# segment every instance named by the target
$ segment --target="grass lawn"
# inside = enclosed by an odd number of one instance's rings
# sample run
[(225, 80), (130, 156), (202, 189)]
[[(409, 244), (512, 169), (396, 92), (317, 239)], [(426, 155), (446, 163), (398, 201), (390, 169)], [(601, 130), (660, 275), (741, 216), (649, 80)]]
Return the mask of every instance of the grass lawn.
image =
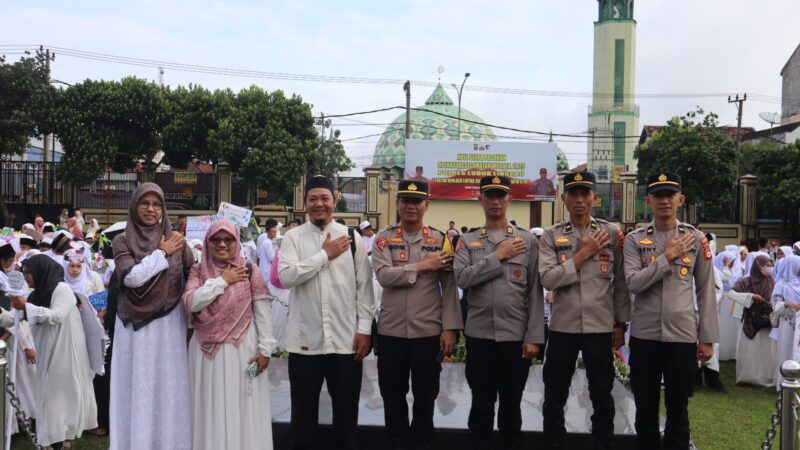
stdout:
[[(778, 393), (772, 388), (743, 388), (735, 386), (735, 362), (722, 362), (721, 367), (721, 378), (728, 390), (728, 394), (719, 394), (704, 388), (699, 391), (690, 399), (689, 408), (693, 440), (700, 450), (754, 450), (759, 449), (772, 414)], [(86, 436), (73, 442), (72, 448), (78, 450), (99, 450), (108, 448), (108, 438), (100, 438), (92, 436)], [(34, 449), (27, 439), (19, 436), (12, 445), (13, 450), (23, 450)], [(779, 446), (779, 437), (775, 437), (774, 448)], [(662, 415), (664, 413), (662, 398)]]
[[(774, 388), (744, 388), (735, 386), (735, 362), (722, 362), (720, 366), (722, 381), (728, 390), (727, 394), (716, 393), (704, 388), (695, 393), (689, 403), (689, 410), (692, 439), (700, 450), (752, 450), (759, 449), (774, 410), (777, 394)], [(779, 435), (773, 442), (773, 448), (779, 448)]]

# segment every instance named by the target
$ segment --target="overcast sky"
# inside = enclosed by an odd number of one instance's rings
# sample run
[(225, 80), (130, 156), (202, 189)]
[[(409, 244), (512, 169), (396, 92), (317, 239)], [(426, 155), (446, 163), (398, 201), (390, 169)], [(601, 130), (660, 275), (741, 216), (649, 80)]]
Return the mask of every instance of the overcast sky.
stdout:
[[(598, 17), (596, 0), (501, 1), (446, 0), (372, 1), (224, 1), (130, 0), (125, 2), (33, 1), (5, 3), (0, 16), (0, 52), (16, 60), (7, 45), (44, 45), (84, 51), (185, 64), (282, 73), (412, 80), (437, 82), (439, 65), (443, 66), (442, 84), (461, 83), (464, 72), (471, 72), (461, 104), (490, 124), (558, 133), (584, 132), (587, 128), (587, 107), (592, 101), (583, 95), (555, 96), (486, 93), (468, 90), (471, 85), (586, 94), (592, 91), (593, 23)], [(736, 125), (736, 108), (727, 102), (727, 94), (758, 94), (744, 104), (744, 125), (761, 129), (770, 126), (758, 117), (758, 112), (780, 112), (781, 69), (800, 41), (800, 8), (797, 0), (636, 0), (634, 16), (637, 21), (636, 94), (722, 94), (715, 97), (637, 98), (641, 109), (640, 124), (662, 124), (671, 116), (683, 114), (697, 105), (717, 113), (723, 125)], [(402, 84), (363, 84), (292, 81), (166, 70), (163, 79), (170, 86), (198, 84), (210, 89), (230, 87), (235, 90), (254, 84), (266, 89), (297, 93), (314, 106), (314, 113), (336, 114), (363, 111), (405, 104)], [(158, 69), (73, 57), (57, 50), (51, 76), (70, 84), (89, 79), (117, 80), (130, 75), (157, 81)], [(361, 167), (369, 165), (378, 136), (345, 142), (349, 154)], [(357, 125), (353, 120), (335, 119), (334, 126), (341, 129), (344, 140), (383, 132), (384, 126)], [(559, 142), (573, 166), (586, 161), (586, 142), (570, 137)], [(385, 124), (401, 114), (401, 110), (355, 117), (362, 122)], [(412, 85), (412, 105), (422, 105), (433, 87)], [(496, 130), (499, 135), (515, 134)]]

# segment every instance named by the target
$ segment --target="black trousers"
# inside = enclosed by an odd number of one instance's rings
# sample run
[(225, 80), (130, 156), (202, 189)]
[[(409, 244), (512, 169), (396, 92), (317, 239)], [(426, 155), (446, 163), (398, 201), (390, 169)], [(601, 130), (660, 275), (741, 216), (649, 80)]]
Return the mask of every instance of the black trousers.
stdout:
[(293, 448), (297, 450), (315, 450), (320, 447), (317, 442), (317, 435), (319, 408), (319, 401), (322, 383), (326, 381), (332, 404), (333, 426), (335, 438), (335, 449), (340, 450), (352, 450), (356, 448), (358, 409), (362, 375), (362, 363), (354, 360), (352, 355), (329, 354), (321, 355), (304, 355), (292, 353), (289, 356), (289, 371), (291, 402), (291, 431), (294, 443)]
[[(378, 371), (380, 392), (384, 401), (385, 423), (389, 436), (396, 440), (411, 437), (416, 441), (428, 443), (432, 440), (434, 430), (433, 417), (435, 401), (438, 395), (441, 367), (439, 336), (410, 339), (378, 335), (379, 346), (381, 350), (378, 357)], [(409, 389), (409, 373), (411, 378), (411, 388), (414, 396), (413, 407), (413, 418), (409, 427), (407, 396)]]
[[(684, 450), (689, 448), (690, 432), (688, 412), (688, 399), (691, 392), (697, 370), (696, 351), (696, 343), (670, 343), (639, 339), (631, 336), (630, 341), (630, 379), (636, 407), (635, 424), (637, 435), (636, 443), (637, 449), (657, 450), (661, 448), (668, 450)], [(662, 375), (664, 380), (665, 394), (665, 402), (667, 417), (662, 447), (659, 434), (659, 409)]]
[(585, 367), (593, 413), (591, 417), (593, 449), (606, 449), (610, 447), (613, 436), (613, 424), (615, 413), (614, 401), (611, 394), (614, 378), (612, 343), (612, 333), (575, 334), (550, 331), (543, 370), (543, 378), (545, 387), (543, 411), (543, 429), (548, 448), (562, 448), (566, 432), (564, 416), (564, 410), (569, 394), (569, 390), (575, 369), (578, 354), (581, 350)]
[(531, 365), (530, 361), (522, 358), (522, 341), (503, 342), (467, 337), (466, 342), (467, 353), (465, 370), (467, 380), (472, 392), (472, 402), (468, 421), (468, 425), (473, 434), (474, 448), (491, 448), (491, 437), (494, 423), (495, 401), (499, 398), (499, 405), (497, 415), (497, 422), (501, 437), (500, 448), (507, 449), (523, 448), (523, 437), (521, 431), (521, 399)]

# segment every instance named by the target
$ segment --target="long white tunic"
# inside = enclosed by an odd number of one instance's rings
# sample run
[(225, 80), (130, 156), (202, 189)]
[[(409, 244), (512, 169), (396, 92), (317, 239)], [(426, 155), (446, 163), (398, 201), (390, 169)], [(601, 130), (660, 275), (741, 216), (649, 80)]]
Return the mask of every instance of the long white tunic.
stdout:
[[(244, 340), (237, 346), (233, 344), (221, 344), (212, 360), (202, 352), (194, 334), (189, 342), (189, 377), (192, 396), (193, 426), (193, 450), (243, 449), (268, 450), (273, 449), (270, 402), (270, 388), (267, 370), (252, 380), (247, 373), (248, 360), (255, 356), (257, 351), (268, 358), (276, 344), (271, 332), (271, 302), (266, 299), (253, 300), (254, 316)], [(210, 304), (224, 291), (227, 283), (220, 277), (207, 280), (205, 284), (196, 290), (191, 301), (191, 312), (199, 312)]]
[[(167, 316), (156, 319), (134, 333), (132, 325), (125, 327), (120, 319), (116, 320), (111, 371), (110, 420), (110, 450), (142, 449), (161, 450), (191, 450), (192, 443), (190, 390), (187, 381), (189, 375), (186, 339), (188, 326), (186, 313), (181, 300)], [(155, 251), (133, 267), (124, 281), (126, 287), (142, 286), (147, 280), (168, 267), (168, 263), (161, 251)]]
[(790, 308), (786, 307), (785, 303), (780, 295), (773, 295), (772, 299), (774, 311), (779, 320), (778, 327), (772, 329), (769, 336), (776, 341), (776, 354), (774, 372), (774, 378), (776, 389), (780, 390), (780, 383), (784, 380), (780, 373), (780, 367), (785, 361), (793, 358), (795, 343), (794, 344), (796, 312)]
[[(726, 295), (725, 295), (718, 305), (720, 339), (719, 344), (719, 360), (724, 361), (732, 360), (736, 358), (737, 339), (741, 328), (741, 320), (731, 316), (735, 303)], [(723, 289), (724, 293), (726, 294), (732, 289), (733, 283), (740, 277), (733, 277), (730, 269), (726, 267), (722, 273)]]
[[(736, 360), (736, 382), (753, 385), (769, 387), (774, 385), (774, 373), (776, 353), (776, 343), (769, 337), (771, 329), (760, 329), (752, 340), (745, 336), (742, 326), (739, 327)], [(730, 290), (726, 295), (729, 299), (739, 304), (744, 308), (749, 308), (753, 302), (751, 293), (742, 293)]]
[(58, 284), (52, 295), (50, 309), (27, 303), (26, 312), (32, 331), (37, 353), (37, 383), (35, 389), (37, 425), (37, 438), (40, 444), (47, 445), (80, 437), (83, 431), (97, 427), (97, 410), (92, 380), (94, 375), (91, 370), (81, 318), (76, 305), (76, 298), (68, 285), (62, 282)]

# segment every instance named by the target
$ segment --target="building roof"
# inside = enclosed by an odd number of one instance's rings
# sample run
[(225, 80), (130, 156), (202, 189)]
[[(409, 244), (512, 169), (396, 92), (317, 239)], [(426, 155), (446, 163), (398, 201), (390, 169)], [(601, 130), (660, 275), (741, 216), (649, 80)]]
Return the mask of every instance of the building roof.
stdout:
[(800, 63), (800, 43), (796, 48), (783, 67), (780, 73), (781, 77), (782, 75), (783, 77), (784, 73), (793, 61)]
[[(665, 126), (645, 125), (642, 130), (639, 141), (640, 145), (646, 142), (650, 139), (655, 132), (661, 130)], [(721, 127), (717, 127), (717, 130), (725, 134), (729, 139), (736, 140), (737, 136), (737, 127), (727, 126), (723, 126)], [(747, 134), (755, 132), (754, 127), (741, 127), (741, 136), (744, 138)]]
[[(439, 140), (458, 140), (458, 108), (447, 94), (441, 84), (438, 84), (423, 106), (410, 112), (411, 134), (410, 139)], [(385, 130), (376, 146), (373, 157), (373, 166), (386, 168), (405, 167), (405, 138), (406, 116), (405, 111), (395, 119)], [(483, 119), (461, 107), (461, 140), (496, 141), (496, 137), (490, 128), (483, 124)]]
[(763, 138), (768, 138), (773, 136), (779, 134), (789, 133), (794, 131), (800, 126), (800, 122), (791, 123), (758, 131), (753, 131), (743, 135), (742, 137), (742, 141), (745, 141)]

